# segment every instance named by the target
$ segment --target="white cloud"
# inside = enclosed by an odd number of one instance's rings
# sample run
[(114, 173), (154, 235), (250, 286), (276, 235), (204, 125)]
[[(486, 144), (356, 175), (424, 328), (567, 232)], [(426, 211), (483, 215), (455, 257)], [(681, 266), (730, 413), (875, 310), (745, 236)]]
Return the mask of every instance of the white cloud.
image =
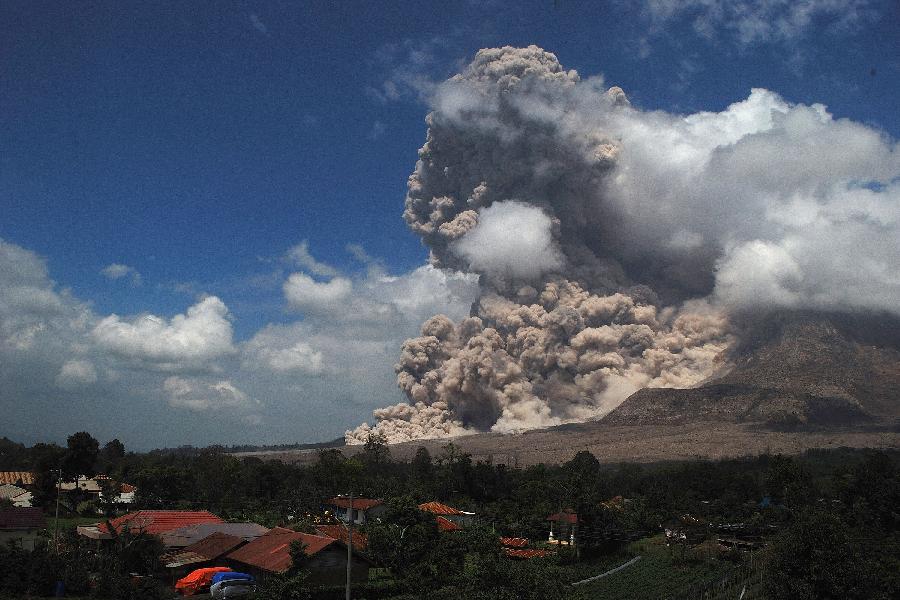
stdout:
[(116, 263), (112, 263), (101, 270), (101, 274), (108, 279), (113, 280), (117, 280), (130, 275), (131, 284), (135, 286), (140, 286), (142, 283), (142, 276), (135, 268), (122, 264)]
[(528, 279), (534, 279), (545, 273), (560, 269), (563, 264), (563, 257), (553, 240), (551, 219), (539, 208), (515, 201), (505, 201), (496, 203), (479, 211), (477, 224), (464, 235), (451, 243), (451, 251), (467, 261), (470, 270), (500, 276)]
[(91, 384), (97, 382), (97, 374), (94, 366), (90, 361), (84, 360), (73, 359), (65, 362), (61, 368), (56, 379), (58, 386), (65, 388), (73, 388), (87, 384)]
[(818, 28), (834, 33), (841, 33), (854, 30), (874, 17), (875, 13), (869, 0), (768, 0), (763, 2), (748, 0), (644, 0), (644, 11), (654, 28), (660, 28), (673, 21), (687, 20), (698, 35), (711, 39), (723, 35), (729, 36), (742, 46), (771, 43), (794, 44)]
[(209, 296), (188, 309), (186, 314), (177, 315), (170, 320), (147, 314), (127, 320), (114, 314), (102, 319), (92, 331), (92, 336), (100, 347), (114, 354), (131, 360), (147, 368), (170, 371), (211, 368), (214, 361), (233, 353), (232, 328), (226, 305), (217, 297)]
[(424, 102), (429, 99), (444, 73), (438, 55), (446, 43), (441, 37), (423, 41), (415, 41), (408, 39), (401, 42), (384, 45), (376, 52), (374, 71), (383, 73), (384, 78), (379, 85), (366, 87), (366, 93), (382, 103), (388, 103), (411, 97)]
[(173, 376), (166, 379), (163, 383), (163, 390), (167, 394), (169, 405), (176, 408), (184, 408), (194, 411), (216, 411), (220, 410), (246, 407), (253, 403), (248, 395), (236, 387), (228, 380), (209, 382), (198, 380), (192, 380), (177, 376)]
[(304, 341), (298, 341), (289, 347), (281, 348), (273, 348), (265, 346), (267, 341), (278, 343), (278, 340), (267, 340), (267, 336), (258, 334), (247, 347), (247, 352), (255, 355), (255, 359), (265, 365), (274, 372), (298, 372), (310, 375), (320, 375), (324, 370), (324, 362), (323, 353), (315, 349)]
[(373, 124), (367, 136), (369, 140), (376, 140), (382, 136), (386, 132), (387, 128), (383, 122), (376, 120)]
[[(387, 275), (379, 268), (370, 268), (354, 282), (343, 277), (337, 286), (315, 282), (306, 275), (293, 274), (285, 284), (286, 299), (296, 308), (298, 298), (305, 298), (303, 305), (317, 310), (306, 310), (304, 320), (285, 325), (268, 325), (240, 346), (245, 370), (255, 372), (260, 367), (273, 375), (296, 381), (311, 377), (322, 378), (335, 389), (365, 388), (366, 382), (384, 382), (389, 388), (381, 388), (381, 395), (397, 393), (393, 383), (392, 366), (402, 340), (416, 333), (423, 321), (435, 313), (446, 314), (456, 319), (467, 315), (477, 292), (477, 275), (443, 271), (427, 265), (398, 276)], [(354, 253), (376, 263), (361, 247), (354, 247)]]
[(337, 311), (342, 309), (342, 303), (351, 293), (353, 286), (349, 279), (342, 277), (335, 277), (326, 282), (318, 282), (304, 273), (293, 273), (285, 282), (283, 288), (284, 294), (291, 308), (301, 311), (322, 312)]
[(260, 33), (264, 35), (268, 35), (268, 29), (266, 25), (256, 13), (250, 13), (249, 16), (250, 25)]
[(291, 248), (286, 255), (287, 260), (303, 268), (312, 274), (324, 277), (334, 277), (339, 274), (338, 270), (331, 266), (315, 259), (309, 252), (307, 240), (304, 240)]

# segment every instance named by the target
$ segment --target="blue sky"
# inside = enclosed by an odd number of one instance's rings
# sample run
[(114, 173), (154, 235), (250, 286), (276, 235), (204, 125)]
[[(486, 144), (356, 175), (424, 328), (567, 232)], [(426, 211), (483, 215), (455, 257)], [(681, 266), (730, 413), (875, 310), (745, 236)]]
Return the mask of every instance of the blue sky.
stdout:
[[(805, 14), (788, 1), (763, 14), (737, 1), (730, 10), (715, 3), (547, 1), (514, 3), (488, 0), (468, 3), (384, 2), (155, 3), (139, 7), (120, 3), (7, 2), (0, 6), (0, 239), (46, 265), (42, 286), (79, 307), (93, 324), (115, 313), (124, 324), (145, 313), (166, 322), (212, 294), (227, 306), (230, 340), (204, 364), (148, 363), (123, 346), (108, 345), (127, 365), (98, 367), (103, 358), (77, 359), (68, 372), (81, 375), (79, 386), (61, 385), (59, 348), (32, 359), (21, 343), (9, 356), (26, 366), (1, 372), (0, 409), (15, 416), (0, 423), (0, 434), (31, 442), (86, 428), (105, 440), (117, 435), (133, 447), (186, 444), (315, 441), (334, 437), (368, 417), (373, 408), (398, 401), (391, 368), (402, 338), (415, 332), (417, 319), (436, 306), (464, 312), (471, 289), (414, 309), (394, 322), (352, 326), (397, 330), (394, 335), (361, 337), (379, 345), (371, 363), (350, 382), (329, 369), (328, 351), (315, 360), (316, 346), (302, 349), (310, 359), (294, 380), (285, 374), (277, 386), (247, 364), (246, 345), (268, 327), (310, 327), (310, 340), (335, 324), (334, 318), (286, 301), (284, 283), (301, 269), (320, 280), (340, 273), (361, 290), (381, 276), (405, 277), (426, 262), (427, 251), (401, 218), (406, 183), (424, 139), (430, 91), (484, 47), (535, 44), (556, 54), (565, 67), (622, 87), (637, 108), (677, 113), (720, 111), (762, 86), (793, 103), (824, 103), (831, 112), (900, 138), (900, 7), (893, 1), (812, 3)], [(197, 385), (225, 399), (225, 405), (253, 408), (212, 410)], [(317, 274), (310, 260), (285, 257), (303, 240), (322, 271)], [(52, 368), (47, 383), (20, 381), (21, 373)], [(347, 244), (357, 244), (369, 258), (349, 252)], [(0, 315), (12, 332), (15, 317)], [(240, 393), (218, 386), (225, 381)]]

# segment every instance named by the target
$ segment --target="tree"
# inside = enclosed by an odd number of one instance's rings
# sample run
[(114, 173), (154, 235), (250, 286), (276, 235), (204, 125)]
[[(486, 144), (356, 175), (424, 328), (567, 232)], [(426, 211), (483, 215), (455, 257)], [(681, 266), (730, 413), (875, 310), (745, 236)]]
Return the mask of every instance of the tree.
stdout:
[(118, 438), (107, 442), (100, 451), (99, 456), (99, 460), (101, 464), (101, 468), (109, 475), (120, 463), (125, 456), (125, 446)]
[(365, 442), (361, 456), (361, 460), (366, 467), (372, 468), (376, 468), (388, 463), (391, 459), (391, 454), (385, 436), (381, 434), (370, 433)]
[(874, 578), (867, 572), (866, 563), (850, 538), (850, 531), (837, 516), (821, 511), (803, 513), (794, 523), (779, 535), (772, 547), (772, 553), (765, 582), (767, 594), (773, 600), (848, 600), (877, 598)]
[(31, 449), (33, 467), (35, 471), (34, 497), (33, 504), (37, 506), (45, 506), (55, 500), (57, 493), (56, 489), (58, 476), (55, 470), (60, 468), (64, 460), (65, 450), (54, 444), (37, 443)]
[(99, 450), (99, 442), (87, 432), (79, 432), (67, 437), (67, 450), (63, 460), (63, 475), (68, 479), (76, 478), (80, 475), (94, 476)]
[(423, 479), (427, 480), (432, 476), (433, 470), (432, 459), (430, 453), (426, 447), (419, 447), (416, 452), (411, 464), (415, 475), (421, 480)]

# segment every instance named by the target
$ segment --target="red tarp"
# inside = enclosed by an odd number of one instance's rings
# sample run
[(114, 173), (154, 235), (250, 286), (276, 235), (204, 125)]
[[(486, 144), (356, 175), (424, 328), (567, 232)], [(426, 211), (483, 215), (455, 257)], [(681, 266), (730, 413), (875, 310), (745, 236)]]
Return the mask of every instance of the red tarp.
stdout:
[(212, 567), (206, 568), (196, 569), (183, 578), (176, 582), (175, 589), (183, 595), (188, 596), (193, 595), (203, 588), (211, 585), (212, 579), (215, 574), (221, 572), (231, 572), (232, 569), (225, 567)]

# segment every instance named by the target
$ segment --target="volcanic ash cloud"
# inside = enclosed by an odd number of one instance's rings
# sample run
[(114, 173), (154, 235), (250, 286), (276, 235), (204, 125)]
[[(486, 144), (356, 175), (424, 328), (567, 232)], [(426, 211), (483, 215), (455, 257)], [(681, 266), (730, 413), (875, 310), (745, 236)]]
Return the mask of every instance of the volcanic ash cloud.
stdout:
[(467, 319), (455, 323), (440, 314), (426, 321), (419, 337), (405, 341), (395, 370), (408, 402), (376, 411), (375, 426), (363, 425), (345, 435), (348, 443), (360, 443), (373, 431), (393, 442), (481, 431), (508, 432), (603, 416), (641, 387), (689, 387), (728, 367), (721, 358), (732, 341), (725, 313), (733, 307), (776, 306), (897, 311), (900, 283), (887, 266), (900, 264), (900, 155), (895, 144), (867, 126), (832, 118), (822, 106), (790, 105), (772, 92), (755, 88), (747, 99), (722, 110), (684, 116), (633, 108), (621, 89), (564, 69), (554, 55), (534, 47), (481, 50), (462, 73), (436, 87), (426, 140), (408, 184), (404, 219), (429, 247), (432, 266), (479, 274), (480, 295)]

